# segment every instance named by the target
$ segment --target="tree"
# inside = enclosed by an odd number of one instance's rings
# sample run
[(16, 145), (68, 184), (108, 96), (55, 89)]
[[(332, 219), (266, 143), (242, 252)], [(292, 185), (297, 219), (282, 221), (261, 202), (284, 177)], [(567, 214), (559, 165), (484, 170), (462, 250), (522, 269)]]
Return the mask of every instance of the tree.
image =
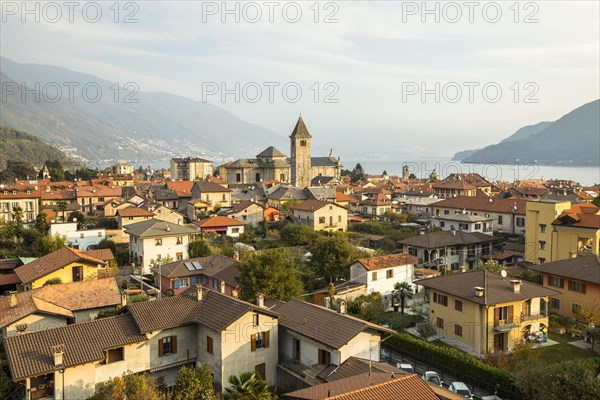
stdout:
[(592, 201), (592, 205), (593, 204), (598, 207), (600, 207), (600, 195), (596, 196)]
[(83, 224), (85, 217), (80, 211), (73, 211), (69, 214), (68, 221), (69, 222), (77, 222), (79, 226), (79, 224)]
[(403, 213), (399, 213), (389, 210), (382, 214), (383, 217), (392, 222), (397, 223), (406, 223), (408, 218), (407, 219), (407, 215)]
[(297, 224), (286, 224), (280, 232), (281, 240), (286, 244), (290, 246), (302, 246), (307, 245), (315, 240), (319, 234), (311, 227), (307, 225)]
[(359, 296), (355, 299), (349, 302), (348, 301), (347, 309), (350, 314), (357, 316), (362, 319), (375, 323), (379, 323), (382, 322), (384, 313), (386, 308), (382, 297), (379, 292), (373, 292), (372, 294)]
[(200, 399), (207, 400), (216, 398), (213, 383), (212, 371), (207, 363), (203, 363), (198, 368), (193, 368), (183, 367), (179, 369), (175, 387), (175, 393), (174, 400), (193, 400)]
[(59, 235), (49, 236), (50, 235), (40, 236), (38, 234), (31, 246), (34, 251), (34, 256), (40, 257), (51, 253), (60, 249), (65, 246), (65, 240), (64, 236)]
[[(394, 286), (394, 290), (393, 295), (394, 299), (398, 298), (400, 299), (400, 303), (401, 315), (404, 315), (405, 303), (405, 298), (412, 298), (412, 294), (413, 294), (411, 285), (404, 281), (402, 282), (397, 282)], [(394, 311), (397, 312), (398, 308), (397, 304), (394, 300)]]
[(339, 233), (334, 233), (328, 236), (321, 235), (314, 240), (308, 245), (308, 249), (311, 254), (309, 265), (315, 272), (326, 281), (335, 281), (340, 278), (349, 279), (349, 264), (356, 259), (358, 255), (356, 248), (352, 245), (344, 235)]
[(197, 240), (190, 243), (188, 249), (190, 258), (206, 257), (214, 254), (213, 250), (210, 245), (203, 240)]
[(41, 213), (36, 216), (34, 227), (40, 234), (45, 235), (47, 234), (50, 227), (50, 225), (47, 220), (47, 216), (45, 213)]
[(114, 241), (105, 238), (98, 243), (97, 248), (98, 249), (110, 249), (114, 256), (116, 254), (117, 250), (116, 244)]
[(149, 375), (145, 374), (136, 374), (128, 372), (119, 377), (112, 378), (105, 382), (96, 393), (87, 400), (118, 400), (122, 399), (135, 400), (160, 400), (162, 397), (156, 379)]
[(230, 386), (224, 389), (224, 400), (269, 400), (273, 399), (273, 395), (267, 383), (259, 377), (256, 372), (241, 372), (239, 376), (231, 375), (228, 380)]
[(62, 284), (62, 280), (60, 277), (56, 277), (48, 280), (43, 284), (43, 286), (59, 284)]
[(431, 337), (437, 334), (437, 331), (429, 321), (426, 321), (421, 323), (417, 324), (417, 329), (416, 329), (419, 336), (425, 340), (427, 340)]
[(46, 161), (45, 165), (47, 166), (51, 181), (56, 182), (65, 180), (65, 176), (64, 169), (60, 161)]
[(0, 182), (14, 183), (16, 179), (24, 180), (25, 179), (32, 179), (36, 177), (36, 171), (30, 163), (23, 161), (17, 161), (7, 160), (6, 164), (6, 168), (0, 172)]
[(293, 259), (287, 250), (283, 249), (271, 249), (258, 252), (249, 253), (242, 261), (239, 267), (240, 275), (238, 279), (240, 290), (240, 295), (243, 300), (252, 301), (255, 297), (257, 292), (263, 293), (265, 297), (287, 301), (302, 294), (303, 292), (303, 284), (299, 279)]
[(68, 206), (66, 202), (61, 200), (57, 204), (57, 208), (61, 213), (62, 221), (65, 222), (65, 211), (67, 210)]
[(353, 182), (354, 183), (365, 179), (365, 173), (363, 168), (360, 163), (357, 163), (357, 164), (351, 173), (351, 182)]
[(386, 170), (384, 170), (382, 174), (382, 175), (387, 176), (388, 174)]
[(22, 225), (23, 220), (24, 216), (23, 211), (21, 207), (17, 206), (18, 207), (13, 207), (11, 215), (12, 216), (12, 220), (16, 223), (17, 227), (21, 227)]
[(586, 332), (589, 336), (591, 340), (591, 350), (595, 352), (595, 346), (598, 341), (600, 341), (600, 326), (596, 326), (592, 327), (588, 327), (587, 331)]
[(495, 262), (494, 260), (490, 259), (485, 262), (485, 263), (481, 260), (479, 260), (476, 269), (481, 270), (497, 273), (501, 272), (505, 268), (503, 266)]

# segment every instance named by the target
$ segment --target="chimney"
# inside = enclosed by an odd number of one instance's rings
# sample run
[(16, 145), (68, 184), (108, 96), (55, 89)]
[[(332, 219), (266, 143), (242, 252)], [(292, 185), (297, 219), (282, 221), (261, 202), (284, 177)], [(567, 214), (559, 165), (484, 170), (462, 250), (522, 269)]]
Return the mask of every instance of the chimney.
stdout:
[(522, 281), (520, 280), (511, 280), (511, 283), (513, 288), (513, 292), (516, 294), (520, 293), (521, 291), (521, 285)]
[(223, 282), (220, 282), (220, 293), (224, 294), (225, 292), (225, 282), (221, 281)]
[(125, 291), (121, 291), (121, 306), (123, 307), (127, 306), (127, 293)]
[(337, 302), (338, 313), (341, 314), (346, 314), (346, 301), (342, 299), (338, 299)]
[(57, 345), (52, 347), (53, 354), (54, 358), (54, 366), (57, 367), (61, 367), (63, 366), (64, 346), (65, 345)]
[(256, 295), (256, 303), (258, 307), (263, 308), (264, 308), (264, 294), (260, 293), (262, 292), (257, 292)]
[(453, 229), (452, 228), (451, 233), (454, 237), (456, 235), (456, 231), (457, 230)]
[(475, 296), (479, 298), (482, 298), (484, 295), (484, 290), (486, 290), (482, 287), (475, 287)]
[(196, 286), (196, 290), (197, 300), (198, 302), (202, 302), (203, 298), (203, 288), (201, 284), (197, 284)]
[(17, 307), (18, 303), (17, 296), (15, 293), (11, 293), (13, 294), (10, 294), (10, 308), (14, 308)]

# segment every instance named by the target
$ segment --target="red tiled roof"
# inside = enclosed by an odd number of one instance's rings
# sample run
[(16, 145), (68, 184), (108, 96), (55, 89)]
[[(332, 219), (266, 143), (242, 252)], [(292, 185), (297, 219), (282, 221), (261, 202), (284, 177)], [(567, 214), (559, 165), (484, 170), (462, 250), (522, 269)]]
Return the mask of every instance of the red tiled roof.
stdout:
[(399, 253), (382, 256), (369, 258), (363, 258), (356, 261), (363, 266), (369, 271), (411, 264), (417, 264), (418, 262), (415, 258), (407, 253)]
[(151, 212), (143, 208), (133, 207), (126, 207), (128, 208), (121, 209), (117, 211), (117, 214), (122, 217), (142, 217), (146, 216), (151, 217), (155, 215)]
[[(334, 205), (336, 204), (325, 201), (317, 200), (306, 200), (296, 204), (293, 208), (295, 210), (311, 212), (317, 211), (329, 205)], [(336, 205), (338, 208), (339, 206)]]
[(494, 198), (478, 196), (457, 196), (457, 197), (445, 199), (434, 203), (432, 207), (450, 208), (492, 212), (503, 213), (510, 213), (514, 211), (515, 214), (521, 215), (525, 215), (527, 199), (517, 198)]
[(245, 223), (234, 219), (223, 216), (215, 216), (198, 221), (194, 221), (193, 224), (201, 228), (221, 227), (232, 226), (240, 226), (245, 225)]
[(453, 180), (451, 181), (447, 181), (434, 184), (433, 187), (435, 189), (445, 189), (466, 190), (470, 190), (475, 189), (477, 188), (473, 185), (464, 181), (460, 180)]
[(572, 205), (570, 209), (562, 212), (562, 214), (551, 224), (559, 226), (568, 226), (597, 229), (600, 229), (600, 209), (592, 204), (587, 203), (585, 204), (578, 204)]

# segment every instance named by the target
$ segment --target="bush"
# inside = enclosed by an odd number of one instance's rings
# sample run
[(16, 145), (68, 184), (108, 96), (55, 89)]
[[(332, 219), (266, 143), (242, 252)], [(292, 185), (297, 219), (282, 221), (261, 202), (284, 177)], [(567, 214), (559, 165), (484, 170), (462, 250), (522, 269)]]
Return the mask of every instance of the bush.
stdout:
[(414, 337), (406, 333), (399, 333), (390, 338), (383, 343), (384, 347), (403, 354), (453, 375), (458, 379), (468, 382), (476, 382), (491, 392), (495, 391), (495, 384), (501, 385), (498, 396), (502, 398), (512, 398), (519, 397), (511, 374), (487, 364), (482, 360), (471, 355), (450, 347), (441, 347)]
[(307, 245), (315, 240), (318, 235), (318, 232), (315, 232), (311, 227), (307, 225), (291, 224), (287, 224), (280, 232), (281, 238), (284, 243), (290, 246), (303, 246)]
[(56, 278), (52, 278), (46, 281), (43, 286), (49, 285), (62, 284), (62, 279), (59, 277), (54, 277)]

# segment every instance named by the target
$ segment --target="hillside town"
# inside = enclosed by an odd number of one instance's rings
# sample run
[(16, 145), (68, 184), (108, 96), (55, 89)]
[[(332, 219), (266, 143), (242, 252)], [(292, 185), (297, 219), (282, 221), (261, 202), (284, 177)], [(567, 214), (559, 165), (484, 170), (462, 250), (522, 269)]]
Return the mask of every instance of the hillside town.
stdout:
[(289, 149), (268, 147), (254, 156), (220, 164), (201, 157), (185, 156), (170, 159), (170, 169), (143, 169), (122, 161), (104, 170), (85, 169), (67, 174), (60, 163), (48, 162), (31, 176), (6, 179), (0, 186), (0, 397), (7, 399), (388, 399), (591, 399), (600, 397), (600, 185), (584, 186), (577, 182), (542, 178), (491, 182), (478, 173), (453, 173), (442, 177), (434, 169), (427, 178), (417, 178), (405, 164), (399, 177), (346, 165), (341, 154), (313, 155), (313, 143), (324, 141), (318, 132), (311, 132), (300, 115), (289, 134)]

